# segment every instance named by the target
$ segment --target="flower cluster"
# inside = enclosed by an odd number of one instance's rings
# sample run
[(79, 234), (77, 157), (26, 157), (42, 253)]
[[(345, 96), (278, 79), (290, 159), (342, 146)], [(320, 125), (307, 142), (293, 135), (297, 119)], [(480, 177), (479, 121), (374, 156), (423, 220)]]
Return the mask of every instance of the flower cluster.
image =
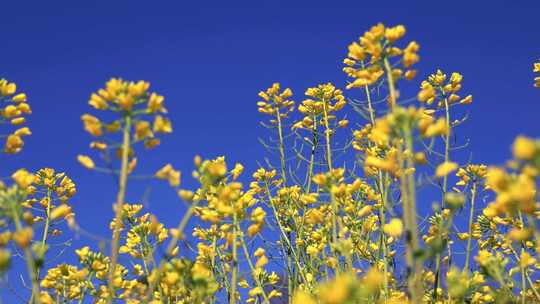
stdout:
[[(172, 133), (172, 123), (162, 115), (168, 113), (164, 105), (164, 97), (154, 92), (149, 92), (150, 84), (144, 81), (130, 82), (117, 78), (113, 78), (107, 82), (105, 87), (92, 94), (89, 103), (94, 108), (98, 110), (116, 112), (121, 117), (109, 123), (102, 122), (99, 118), (90, 114), (84, 114), (81, 118), (85, 130), (97, 140), (90, 143), (90, 147), (100, 152), (106, 161), (110, 161), (111, 153), (121, 158), (123, 154), (122, 146), (127, 142), (130, 148), (126, 155), (131, 159), (130, 167), (133, 170), (137, 163), (132, 146), (142, 141), (144, 146), (149, 149), (159, 145), (160, 140), (156, 135)], [(89, 156), (79, 155), (78, 159), (81, 164), (88, 169), (94, 169), (95, 163)], [(113, 135), (119, 132), (123, 134), (121, 142), (114, 141)]]
[(287, 117), (289, 113), (294, 110), (294, 101), (289, 99), (293, 94), (290, 88), (286, 88), (282, 91), (280, 83), (274, 83), (271, 87), (264, 91), (259, 92), (259, 97), (263, 99), (257, 103), (259, 112), (265, 114), (275, 117), (276, 118), (271, 120), (272, 123), (276, 124), (282, 119)]
[[(427, 138), (446, 134), (449, 131), (447, 127), (446, 120), (443, 118), (436, 119), (422, 108), (413, 108), (415, 107), (404, 108), (398, 107), (391, 113), (377, 120), (374, 126), (367, 130), (361, 130), (355, 134), (356, 144), (357, 149), (363, 149), (359, 141), (366, 137), (370, 142), (379, 147), (395, 147), (401, 140), (416, 129), (422, 137)], [(384, 159), (377, 155), (380, 149), (368, 149), (367, 156), (364, 163), (366, 172), (372, 172), (371, 167), (399, 176), (401, 173), (399, 169), (397, 150), (390, 148), (386, 148), (387, 152), (384, 154)], [(413, 156), (418, 160), (422, 160), (424, 158), (421, 153)]]
[[(392, 78), (397, 80), (402, 77), (410, 80), (416, 75), (416, 71), (410, 67), (419, 61), (419, 57), (417, 53), (419, 49), (419, 45), (413, 41), (409, 42), (406, 47), (402, 49), (396, 46), (396, 42), (405, 36), (406, 30), (402, 24), (394, 27), (386, 27), (381, 23), (374, 26), (355, 42), (349, 45), (348, 51), (348, 55), (344, 62), (346, 66), (343, 70), (350, 77), (355, 79), (347, 85), (347, 89), (366, 86), (377, 83), (385, 73), (390, 73)], [(395, 67), (395, 68), (390, 67), (389, 59), (399, 56), (402, 68)]]
[(50, 168), (45, 168), (33, 173), (21, 168), (12, 174), (13, 185), (8, 187), (0, 181), (0, 225), (2, 229), (0, 233), (0, 272), (4, 272), (11, 262), (11, 251), (7, 248), (10, 241), (18, 247), (17, 251), (23, 252), (28, 268), (34, 272), (33, 278), (34, 294), (37, 295), (37, 275), (43, 266), (47, 265), (49, 257), (59, 252), (54, 248), (63, 248), (65, 244), (57, 239), (64, 231), (61, 224), (65, 219), (70, 227), (75, 228), (74, 214), (68, 201), (76, 194), (76, 187), (73, 181), (63, 173), (58, 173)]
[[(31, 109), (27, 101), (27, 97), (25, 93), (17, 93), (17, 87), (15, 83), (10, 82), (5, 79), (0, 79), (0, 123), (8, 123), (14, 126), (19, 127), (12, 133), (5, 136), (4, 152), (10, 154), (20, 153), (24, 145), (23, 137), (26, 136), (31, 135), (31, 130), (27, 127), (21, 127), (26, 121), (25, 115), (28, 115), (32, 113)], [(1, 134), (0, 137), (4, 137)]]
[(441, 70), (437, 70), (436, 73), (430, 75), (427, 80), (422, 81), (420, 92), (418, 94), (418, 100), (423, 103), (429, 106), (434, 104), (439, 108), (443, 108), (455, 104), (472, 104), (472, 95), (468, 95), (464, 98), (461, 98), (457, 93), (461, 90), (463, 77), (462, 75), (456, 72), (452, 73), (448, 80), (446, 75)]
[[(324, 117), (326, 117), (330, 120), (335, 120), (336, 116), (332, 114), (342, 109), (346, 105), (346, 101), (343, 92), (330, 83), (329, 83), (306, 89), (305, 95), (311, 98), (303, 101), (301, 105), (298, 106), (298, 111), (304, 115), (304, 118), (293, 125), (292, 129), (305, 129), (316, 130), (316, 125), (325, 125)], [(348, 120), (342, 119), (337, 122), (337, 126), (342, 127), (346, 127), (348, 124)]]

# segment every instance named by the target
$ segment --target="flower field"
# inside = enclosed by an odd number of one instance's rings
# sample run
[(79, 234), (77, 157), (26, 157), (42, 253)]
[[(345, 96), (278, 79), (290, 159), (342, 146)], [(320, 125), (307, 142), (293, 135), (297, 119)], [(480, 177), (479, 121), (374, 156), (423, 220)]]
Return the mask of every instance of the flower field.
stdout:
[[(248, 173), (243, 164), (230, 162), (224, 156), (206, 159), (194, 153), (192, 172), (179, 172), (173, 159), (164, 159), (162, 168), (144, 167), (146, 155), (159, 152), (161, 142), (175, 136), (173, 120), (181, 115), (168, 110), (166, 97), (144, 80), (109, 79), (101, 88), (88, 88), (88, 113), (79, 113), (90, 145), (73, 157), (90, 173), (113, 177), (117, 193), (109, 210), (110, 232), (103, 243), (86, 239), (83, 247), (55, 241), (60, 236), (78, 235), (85, 231), (72, 207), (78, 185), (69, 173), (51, 167), (33, 171), (22, 165), (14, 172), (0, 171), (7, 178), (0, 180), (0, 284), (19, 286), (15, 292), (23, 303), (51, 304), (68, 303), (289, 303), (300, 304), (399, 303), (540, 303), (540, 196), (537, 189), (540, 179), (540, 140), (517, 133), (505, 164), (484, 164), (480, 155), (463, 162), (469, 148), (460, 129), (469, 122), (468, 109), (475, 106), (469, 87), (475, 82), (454, 71), (434, 70), (426, 79), (418, 79), (416, 65), (431, 55), (421, 53), (422, 42), (410, 37), (404, 25), (389, 26), (378, 23), (343, 48), (344, 57), (335, 69), (343, 71), (343, 83), (320, 82), (295, 93), (285, 84), (271, 83), (252, 98), (253, 112), (265, 129), (261, 143), (268, 152), (256, 171)], [(3, 142), (2, 162), (23, 151), (34, 136), (26, 121), (32, 119), (32, 96), (25, 94), (25, 83), (13, 83), (6, 74), (0, 81), (0, 138)], [(159, 221), (161, 211), (127, 199), (137, 172), (143, 172), (168, 186), (187, 207), (172, 227)], [(530, 63), (535, 76), (529, 87), (540, 95), (540, 61)], [(197, 187), (183, 186), (188, 178), (196, 181)]]

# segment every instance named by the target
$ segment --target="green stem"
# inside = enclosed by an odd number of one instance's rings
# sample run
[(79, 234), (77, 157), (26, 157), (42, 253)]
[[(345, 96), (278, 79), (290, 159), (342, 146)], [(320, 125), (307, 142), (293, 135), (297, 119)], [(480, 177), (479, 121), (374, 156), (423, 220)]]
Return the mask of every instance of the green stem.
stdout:
[(115, 206), (116, 207), (115, 224), (113, 232), (111, 248), (111, 266), (109, 272), (108, 282), (109, 292), (108, 303), (112, 303), (115, 294), (113, 281), (118, 259), (119, 242), (120, 238), (120, 232), (122, 224), (122, 220), (123, 206), (125, 202), (126, 189), (127, 185), (128, 167), (130, 146), (131, 124), (131, 117), (128, 113), (125, 117), (125, 124), (123, 130), (123, 136), (121, 160), (121, 170), (119, 180), (119, 189)]
[(307, 182), (306, 193), (309, 193), (311, 189), (312, 179), (314, 172), (315, 153), (318, 143), (318, 135), (317, 124), (317, 120), (316, 116), (313, 116), (313, 120), (312, 139), (312, 146), (310, 156), (308, 172), (307, 177)]
[[(444, 142), (445, 146), (444, 151), (444, 161), (445, 163), (449, 161), (450, 142), (451, 130), (450, 117), (450, 113), (448, 99), (444, 98), (445, 111), (446, 125), (447, 132), (444, 138)], [(441, 255), (439, 252), (436, 256), (436, 266), (435, 277), (436, 275), (434, 290), (433, 298), (437, 300), (437, 292), (440, 285), (441, 277)], [(443, 176), (443, 183), (441, 191), (442, 192), (441, 205), (444, 210), (445, 204), (445, 197), (447, 192), (448, 184), (448, 175)], [(450, 242), (448, 242), (447, 247), (448, 253), (448, 257), (451, 258), (451, 249)], [(446, 93), (442, 90), (441, 94), (443, 95)]]
[[(33, 256), (28, 245), (23, 249), (25, 256), (25, 260), (28, 274), (30, 279), (32, 283), (32, 293), (31, 298), (29, 301), (30, 304), (34, 303), (39, 304), (41, 303), (40, 298), (40, 293), (37, 274), (37, 271)], [(9, 205), (11, 205), (11, 209), (16, 231), (22, 231), (23, 229), (19, 215), (17, 211), (18, 206), (14, 205), (18, 202), (13, 202)]]
[(465, 265), (464, 270), (469, 271), (471, 270), (469, 268), (472, 249), (472, 243), (473, 221), (474, 219), (475, 201), (477, 189), (477, 185), (476, 182), (474, 182), (471, 191), (471, 204), (469, 216), (468, 229), (468, 237), (466, 253)]
[(328, 110), (328, 106), (326, 101), (322, 99), (323, 103), (323, 116), (325, 131), (326, 156), (328, 168), (329, 172), (333, 169), (332, 162), (332, 154), (331, 147), (330, 134), (331, 130), (329, 125)]
[(276, 117), (278, 125), (278, 131), (279, 149), (280, 157), (281, 173), (283, 181), (283, 184), (286, 185), (286, 174), (285, 161), (284, 140), (283, 133), (283, 129), (280, 112), (279, 113), (279, 108), (276, 108)]
[[(383, 174), (379, 169), (376, 183), (377, 183), (381, 197), (382, 202), (379, 208), (379, 214), (380, 226), (383, 226), (386, 222), (386, 216), (387, 194), (387, 183), (384, 182), (387, 176), (383, 178)], [(387, 254), (386, 239), (384, 232), (380, 234), (381, 248), (381, 259), (383, 262), (383, 274), (384, 300), (387, 301), (388, 293), (388, 275), (387, 277), (388, 270), (388, 266), (386, 258)], [(372, 128), (375, 124), (375, 112), (373, 108), (370, 90), (368, 85), (365, 85), (364, 87), (368, 105), (368, 109), (371, 124)]]
[(282, 242), (285, 241), (284, 246), (288, 254), (288, 258), (293, 258), (296, 266), (300, 275), (301, 275), (304, 282), (307, 282), (305, 275), (299, 262), (298, 256), (295, 251), (290, 240), (287, 236), (285, 229), (279, 217), (279, 214), (273, 202), (273, 198), (270, 192), (270, 189), (268, 183), (265, 183), (265, 189), (268, 196), (269, 202), (273, 212), (279, 228), (281, 235)]
[(397, 103), (397, 94), (396, 92), (395, 85), (390, 64), (387, 58), (385, 57), (383, 61), (385, 70), (386, 72), (389, 89), (390, 96), (389, 103), (390, 110), (393, 111)]
[[(173, 237), (169, 243), (166, 250), (166, 254), (167, 258), (171, 258), (173, 252), (185, 229), (199, 202), (200, 201), (195, 200), (190, 206), (184, 215), (177, 227), (177, 233), (173, 235)], [(147, 293), (147, 297), (150, 298), (156, 286), (160, 280), (164, 270), (166, 261), (162, 260), (157, 268), (157, 272), (154, 280), (150, 282), (149, 288)]]
[[(46, 244), (48, 237), (50, 225), (50, 216), (52, 200), (52, 193), (50, 187), (47, 191), (47, 200), (48, 202), (46, 210), (46, 216), (44, 229), (42, 237), (41, 245), (41, 249), (40, 253), (43, 255), (40, 258), (44, 260), (45, 259), (46, 245)], [(37, 277), (39, 280), (40, 274), (40, 269), (37, 269)]]
[(404, 125), (404, 138), (408, 157), (404, 158), (404, 151), (400, 151), (401, 162), (403, 171), (400, 177), (404, 216), (406, 231), (406, 253), (409, 270), (408, 287), (413, 303), (420, 303), (423, 296), (423, 289), (421, 280), (422, 268), (422, 261), (416, 255), (419, 249), (418, 225), (416, 218), (417, 214), (416, 205), (416, 193), (414, 173), (409, 170), (415, 167), (413, 158), (414, 152), (412, 132), (409, 125)]
[(94, 273), (92, 272), (94, 271), (90, 271), (85, 282), (85, 284), (81, 292), (78, 302), (78, 304), (82, 304), (84, 300), (86, 291), (88, 288), (88, 286), (90, 283)]
[[(262, 293), (265, 303), (269, 304), (270, 302), (265, 290), (264, 289), (262, 284), (256, 274), (257, 273), (255, 268), (250, 257), (249, 251), (246, 244), (243, 234), (240, 238), (241, 246), (242, 246), (245, 257), (252, 274), (254, 280), (257, 285), (262, 291)], [(237, 230), (240, 230), (239, 226)]]
[[(446, 97), (444, 100), (445, 108), (446, 124), (447, 132), (444, 139), (445, 145), (444, 158), (444, 162), (448, 162), (449, 160), (450, 142), (451, 131), (450, 118), (450, 114), (448, 100)], [(448, 183), (448, 175), (444, 175), (443, 179), (442, 192), (442, 208), (446, 207), (445, 206), (445, 196), (447, 191)]]
[(232, 263), (231, 286), (231, 290), (230, 294), (229, 303), (232, 304), (236, 303), (236, 296), (238, 269), (237, 245), (237, 231), (238, 227), (236, 211), (233, 215), (233, 225), (232, 256)]

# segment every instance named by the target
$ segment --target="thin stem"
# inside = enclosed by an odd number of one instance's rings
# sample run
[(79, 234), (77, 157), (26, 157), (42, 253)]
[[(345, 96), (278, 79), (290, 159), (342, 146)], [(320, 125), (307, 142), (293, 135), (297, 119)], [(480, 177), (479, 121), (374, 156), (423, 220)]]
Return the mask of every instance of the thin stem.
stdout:
[[(382, 202), (379, 208), (379, 218), (381, 228), (386, 222), (386, 215), (387, 193), (388, 192), (387, 185), (384, 181), (383, 174), (379, 169), (376, 182), (378, 186), (381, 197)], [(383, 276), (384, 298), (386, 302), (388, 295), (388, 276), (387, 274), (388, 270), (388, 266), (386, 258), (387, 254), (386, 239), (384, 232), (380, 234), (381, 248), (381, 259), (383, 262)], [(375, 124), (375, 112), (373, 108), (371, 94), (370, 90), (368, 85), (365, 85), (364, 88), (367, 100), (370, 120), (372, 128)], [(371, 141), (369, 145), (372, 145)]]
[(397, 103), (397, 93), (395, 87), (395, 85), (390, 64), (387, 58), (385, 56), (384, 60), (383, 60), (388, 82), (390, 96), (389, 103), (390, 110), (392, 111), (395, 107)]
[(283, 181), (283, 184), (286, 185), (286, 179), (285, 158), (283, 130), (283, 129), (280, 112), (279, 113), (279, 108), (276, 108), (276, 117), (278, 125), (278, 131), (279, 149), (280, 157), (281, 173)]
[(368, 104), (368, 108), (370, 119), (372, 126), (374, 126), (375, 122), (375, 112), (373, 108), (370, 90), (368, 85), (365, 85), (364, 87), (367, 100)]
[(307, 182), (306, 193), (309, 193), (311, 189), (312, 179), (314, 172), (315, 154), (318, 143), (318, 138), (317, 121), (316, 116), (313, 116), (313, 120), (312, 139), (312, 146), (310, 156), (308, 172), (307, 177)]
[[(444, 162), (449, 162), (450, 140), (451, 131), (450, 118), (450, 114), (448, 100), (446, 97), (444, 100), (445, 107), (446, 123), (446, 127), (447, 131), (444, 139), (445, 145), (444, 158)], [(445, 202), (444, 198), (446, 194), (448, 185), (448, 176), (447, 174), (443, 176), (442, 195), (442, 208), (446, 207), (445, 206)]]
[(333, 169), (332, 162), (332, 154), (331, 147), (330, 134), (331, 130), (329, 124), (328, 111), (328, 107), (327, 103), (324, 99), (323, 102), (323, 116), (325, 131), (326, 156), (328, 168), (329, 172)]
[(415, 178), (414, 173), (409, 170), (414, 168), (414, 162), (413, 158), (414, 152), (412, 133), (409, 125), (404, 125), (404, 131), (405, 146), (407, 153), (407, 157), (404, 156), (404, 151), (400, 152), (401, 163), (404, 165), (400, 178), (401, 182), (401, 189), (403, 200), (403, 206), (406, 232), (406, 240), (407, 244), (406, 249), (407, 260), (410, 273), (408, 277), (408, 287), (413, 303), (420, 303), (423, 296), (423, 291), (421, 279), (422, 263), (419, 257), (415, 256), (419, 249), (418, 225), (416, 218), (417, 214), (416, 205), (416, 197)]
[[(45, 259), (46, 245), (46, 243), (48, 238), (50, 223), (50, 214), (51, 210), (52, 198), (51, 200), (52, 194), (50, 187), (47, 191), (47, 201), (48, 203), (46, 209), (46, 216), (44, 229), (42, 237), (41, 246), (41, 250), (40, 252), (44, 255), (40, 258)], [(40, 274), (40, 269), (37, 269), (37, 276), (39, 280)]]
[[(329, 124), (328, 105), (327, 101), (323, 99), (323, 116), (325, 131), (326, 156), (328, 168), (329, 173), (333, 170), (332, 158), (331, 141), (331, 129)], [(333, 194), (331, 193), (332, 219), (332, 239), (333, 247), (332, 252), (336, 259), (339, 261), (338, 253), (335, 249), (338, 239), (338, 223), (337, 219), (339, 211), (337, 201)], [(339, 271), (339, 265), (338, 268)]]
[[(173, 237), (169, 243), (166, 250), (166, 254), (167, 258), (171, 257), (173, 252), (175, 249), (178, 242), (182, 236), (183, 232), (185, 229), (199, 202), (200, 201), (195, 200), (191, 205), (184, 215), (177, 227), (177, 233), (174, 234)], [(148, 291), (147, 296), (150, 297), (154, 289), (160, 280), (164, 270), (164, 266), (166, 262), (165, 260), (161, 260), (156, 273), (155, 279), (151, 281), (149, 287)]]
[[(283, 128), (279, 108), (276, 107), (276, 117), (278, 125), (278, 130), (279, 150), (280, 156), (281, 174), (284, 186), (286, 186), (287, 182), (286, 174), (286, 170), (285, 166), (286, 166), (284, 146)], [(287, 274), (288, 282), (288, 286), (289, 300), (292, 301), (292, 295), (294, 288), (294, 272), (293, 268), (290, 254), (287, 254), (288, 276)], [(292, 250), (292, 246), (290, 246), (290, 250)]]
[[(36, 266), (34, 262), (34, 259), (30, 250), (29, 246), (25, 246), (27, 247), (23, 248), (25, 256), (25, 260), (28, 274), (31, 280), (32, 284), (32, 294), (29, 303), (34, 303), (39, 304), (41, 303), (40, 298), (40, 293), (38, 281), (37, 272)], [(23, 227), (22, 228), (21, 220), (17, 211), (17, 206), (13, 205), (18, 202), (11, 202), (11, 209), (16, 231), (22, 231)]]
[[(528, 273), (525, 268), (525, 271), (521, 271), (522, 273), (522, 280), (524, 275), (526, 279), (530, 286), (532, 291), (536, 298), (539, 303), (540, 301), (540, 294), (533, 283)], [(509, 246), (509, 248), (512, 252), (517, 262), (518, 264), (520, 260), (520, 258), (517, 253), (513, 247), (514, 246)], [(520, 270), (524, 270), (521, 268), (520, 266)], [(523, 284), (522, 287), (523, 289)]]
[(474, 219), (475, 201), (477, 189), (477, 185), (476, 182), (474, 182), (471, 191), (471, 204), (469, 216), (468, 228), (468, 237), (466, 253), (465, 265), (464, 270), (469, 271), (470, 260), (471, 256), (472, 248), (472, 239), (473, 221)]
[[(255, 268), (251, 260), (249, 252), (244, 238), (243, 235), (240, 238), (240, 240), (246, 260), (251, 271), (253, 278), (257, 285), (262, 291), (263, 299), (264, 297), (264, 302), (268, 304), (270, 303), (270, 301), (259, 279), (257, 278), (256, 273), (257, 273)], [(237, 230), (240, 230), (239, 226)]]
[[(445, 134), (444, 141), (445, 146), (444, 151), (444, 163), (449, 162), (450, 140), (451, 133), (450, 114), (450, 110), (448, 100), (447, 98), (444, 98), (446, 125), (447, 134)], [(435, 299), (437, 298), (437, 292), (440, 285), (441, 277), (441, 255), (439, 252), (436, 256), (436, 268), (435, 275), (436, 275), (433, 298)], [(441, 205), (444, 210), (445, 204), (445, 197), (447, 192), (448, 184), (448, 175), (443, 175), (443, 182), (441, 190), (442, 197), (441, 200)], [(451, 258), (451, 250), (450, 241), (447, 245), (448, 253), (448, 257)], [(444, 90), (442, 90), (441, 94), (445, 94)], [(468, 261), (466, 261), (466, 262), (468, 266)], [(466, 270), (468, 267), (465, 267)]]
[(87, 291), (88, 287), (88, 286), (90, 283), (94, 273), (93, 271), (90, 271), (85, 282), (84, 288), (82, 289), (78, 302), (78, 304), (82, 304), (84, 300), (86, 291)]
[(237, 245), (237, 237), (238, 227), (236, 210), (233, 215), (232, 250), (232, 263), (231, 286), (231, 291), (229, 297), (229, 303), (232, 304), (236, 303), (236, 296), (238, 269)]
[(119, 188), (117, 196), (117, 200), (115, 205), (116, 209), (115, 221), (115, 225), (112, 238), (111, 251), (111, 267), (110, 267), (108, 280), (109, 294), (108, 303), (112, 303), (115, 292), (114, 291), (114, 275), (118, 260), (118, 256), (120, 233), (122, 222), (123, 207), (125, 199), (127, 183), (130, 144), (131, 126), (131, 116), (127, 115), (125, 117), (125, 123), (123, 131), (123, 137), (121, 161), (121, 170), (119, 180)]
[(301, 275), (304, 282), (307, 282), (306, 278), (303, 272), (299, 262), (298, 256), (295, 251), (290, 240), (287, 236), (285, 229), (279, 218), (279, 214), (273, 202), (273, 198), (270, 192), (268, 183), (265, 183), (265, 189), (267, 193), (269, 201), (271, 207), (278, 225), (281, 235), (281, 239), (285, 241), (287, 252), (290, 253), (289, 258), (292, 254), (292, 258), (293, 258), (300, 275)]

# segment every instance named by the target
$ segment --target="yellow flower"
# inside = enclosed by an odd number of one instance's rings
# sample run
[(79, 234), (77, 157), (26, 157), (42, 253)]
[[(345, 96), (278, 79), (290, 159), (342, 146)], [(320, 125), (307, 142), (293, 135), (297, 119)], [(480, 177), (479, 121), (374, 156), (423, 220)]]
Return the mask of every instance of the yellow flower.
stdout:
[(399, 237), (402, 235), (403, 231), (403, 224), (401, 220), (396, 218), (392, 219), (391, 219), (389, 223), (384, 225), (383, 227), (383, 231), (390, 236), (395, 237)]
[(148, 121), (142, 120), (141, 121), (137, 121), (135, 124), (135, 140), (137, 141), (142, 140), (149, 137), (153, 137), (152, 131), (150, 129), (150, 125)]
[(508, 232), (507, 237), (512, 240), (514, 241), (518, 241), (522, 242), (527, 240), (531, 237), (532, 233), (532, 231), (528, 229), (522, 229), (514, 228)]
[(90, 248), (87, 246), (84, 247), (80, 249), (75, 250), (75, 253), (80, 257), (78, 258), (82, 261), (85, 261), (87, 257), (90, 252)]
[(457, 163), (451, 162), (443, 162), (436, 168), (436, 172), (435, 173), (437, 177), (442, 177), (446, 176), (457, 169), (458, 167)]
[(12, 175), (12, 179), (16, 182), (18, 186), (24, 189), (28, 188), (35, 180), (35, 175), (29, 172), (25, 169), (19, 169)]
[(481, 266), (485, 266), (488, 264), (492, 257), (492, 255), (489, 251), (485, 250), (480, 250), (478, 253), (477, 257), (475, 259)]
[(12, 101), (16, 103), (20, 103), (25, 102), (27, 101), (27, 97), (26, 94), (22, 93), (18, 94), (14, 96), (13, 95)]
[(471, 104), (473, 100), (472, 95), (469, 95), (467, 96), (460, 101), (460, 104)]
[(149, 98), (147, 108), (148, 106), (148, 112), (153, 113), (159, 112), (163, 113), (167, 113), (167, 111), (163, 106), (164, 97), (156, 94), (157, 93), (152, 93)]
[(376, 291), (380, 288), (384, 281), (384, 274), (375, 267), (371, 267), (366, 273), (362, 280), (364, 284), (371, 292), (375, 292)]
[(127, 88), (128, 92), (128, 94), (134, 97), (139, 97), (144, 94), (145, 94), (148, 89), (149, 89), (150, 85), (149, 83), (141, 80), (136, 83), (132, 82), (130, 82)]
[[(294, 107), (294, 101), (288, 99), (294, 94), (289, 88), (284, 89), (280, 94), (281, 86), (279, 83), (275, 83), (265, 91), (261, 91), (258, 95), (264, 100), (257, 102), (259, 112), (265, 114), (269, 115), (276, 116), (279, 111), (280, 115), (280, 119), (287, 117), (288, 112), (292, 111)], [(276, 123), (276, 120), (272, 120), (272, 123)]]
[(521, 254), (519, 262), (521, 268), (526, 268), (536, 263), (536, 259), (527, 252), (525, 251), (521, 253)]
[(83, 120), (84, 128), (85, 130), (92, 135), (98, 137), (102, 135), (103, 133), (102, 129), (102, 125), (99, 119), (96, 117), (89, 114), (84, 114), (81, 118), (82, 122)]
[(269, 300), (270, 299), (275, 297), (279, 297), (278, 298), (282, 296), (283, 295), (282, 292), (281, 292), (277, 290), (273, 289), (268, 295)]
[(95, 167), (95, 165), (93, 161), (90, 157), (83, 155), (78, 155), (77, 159), (79, 163), (83, 166), (88, 169), (94, 169)]
[(1, 112), (0, 110), (0, 114), (4, 117), (8, 119), (13, 118), (21, 114), (19, 109), (16, 106), (12, 105), (7, 105)]
[[(429, 123), (430, 122), (426, 121), (430, 119), (422, 119), (419, 124), (420, 131), (421, 131), (423, 136), (428, 138), (431, 137), (448, 134), (449, 131), (446, 119), (442, 118), (439, 118), (438, 120), (433, 123)], [(428, 123), (425, 129), (422, 129), (423, 126), (422, 123)]]
[(377, 157), (372, 156), (368, 156), (365, 161), (364, 165), (366, 166), (364, 167), (374, 167), (383, 171), (385, 171), (393, 174), (398, 170), (398, 166), (396, 162), (392, 159), (381, 159)]
[(340, 274), (332, 280), (319, 286), (318, 291), (318, 296), (322, 303), (329, 304), (338, 304), (345, 303), (349, 299), (350, 295), (350, 286), (352, 282), (353, 278), (351, 274)]
[(292, 304), (315, 304), (317, 303), (313, 297), (307, 293), (301, 290), (298, 290), (294, 295), (293, 299)]
[(43, 304), (54, 304), (55, 302), (55, 301), (52, 296), (49, 295), (49, 293), (42, 291), (39, 296), (40, 302)]
[(50, 217), (53, 221), (62, 217), (64, 217), (70, 214), (72, 210), (71, 207), (65, 204), (63, 204), (53, 209), (50, 214)]
[(96, 109), (100, 110), (104, 110), (108, 108), (108, 104), (106, 100), (104, 98), (97, 94), (93, 93), (89, 101), (89, 104)]
[(14, 132), (14, 135), (19, 136), (28, 136), (32, 134), (29, 128), (28, 127), (24, 127), (19, 129)]
[(31, 106), (30, 108), (29, 104), (23, 102), (23, 103), (18, 104), (17, 109), (22, 113), (26, 114), (30, 114), (32, 113)]
[(153, 131), (157, 133), (172, 133), (172, 125), (170, 121), (158, 114), (155, 118), (153, 126)]
[(18, 230), (14, 233), (12, 237), (14, 242), (21, 248), (25, 248), (29, 246), (32, 240), (33, 236), (33, 229), (30, 227), (25, 227), (19, 230)]
[(132, 111), (131, 110), (135, 102), (135, 97), (132, 95), (130, 95), (122, 93), (117, 98), (118, 105), (124, 110), (128, 111)]
[(310, 255), (316, 255), (319, 253), (319, 249), (316, 246), (310, 245), (306, 248), (306, 252)]
[(249, 237), (252, 237), (257, 234), (262, 230), (263, 226), (262, 224), (258, 223), (254, 224), (253, 224), (248, 227), (247, 232)]
[(308, 224), (316, 224), (321, 223), (325, 220), (324, 215), (319, 209), (309, 209), (305, 214), (305, 219)]
[(237, 163), (234, 168), (231, 172), (234, 181), (235, 180), (242, 174), (242, 173), (244, 169), (243, 165), (239, 163)]
[(20, 136), (15, 134), (12, 134), (7, 137), (5, 145), (4, 151), (9, 154), (14, 154), (20, 152), (24, 144), (24, 142)]
[(177, 187), (181, 184), (180, 183), (181, 172), (174, 169), (171, 164), (167, 164), (155, 173), (155, 177), (159, 179), (168, 180), (169, 183), (171, 187)]
[(263, 294), (263, 290), (262, 288), (257, 286), (257, 287), (254, 288), (249, 291), (248, 293), (250, 297), (255, 297), (259, 295)]
[(2, 79), (4, 81), (0, 81), (0, 94), (4, 96), (9, 96), (15, 94), (16, 90), (16, 84), (14, 83), (8, 83), (6, 80)]
[(536, 155), (537, 151), (537, 146), (534, 140), (524, 136), (518, 136), (515, 140), (513, 144), (513, 153), (515, 158), (521, 160), (530, 160)]
[(178, 196), (184, 200), (185, 201), (190, 202), (192, 201), (194, 197), (194, 193), (192, 191), (181, 189), (182, 190), (178, 190)]
[(22, 117), (19, 117), (15, 118), (10, 121), (12, 125), (20, 125), (24, 123), (25, 123), (26, 119), (27, 118)]
[(406, 30), (404, 26), (403, 25), (399, 25), (391, 28), (387, 28), (385, 31), (385, 38), (391, 43), (401, 38), (405, 35)]
[(262, 255), (256, 262), (256, 263), (255, 267), (257, 268), (261, 268), (268, 264), (268, 258), (264, 255)]
[(265, 250), (262, 248), (260, 247), (252, 254), (256, 257), (260, 257), (264, 255), (265, 255)]

